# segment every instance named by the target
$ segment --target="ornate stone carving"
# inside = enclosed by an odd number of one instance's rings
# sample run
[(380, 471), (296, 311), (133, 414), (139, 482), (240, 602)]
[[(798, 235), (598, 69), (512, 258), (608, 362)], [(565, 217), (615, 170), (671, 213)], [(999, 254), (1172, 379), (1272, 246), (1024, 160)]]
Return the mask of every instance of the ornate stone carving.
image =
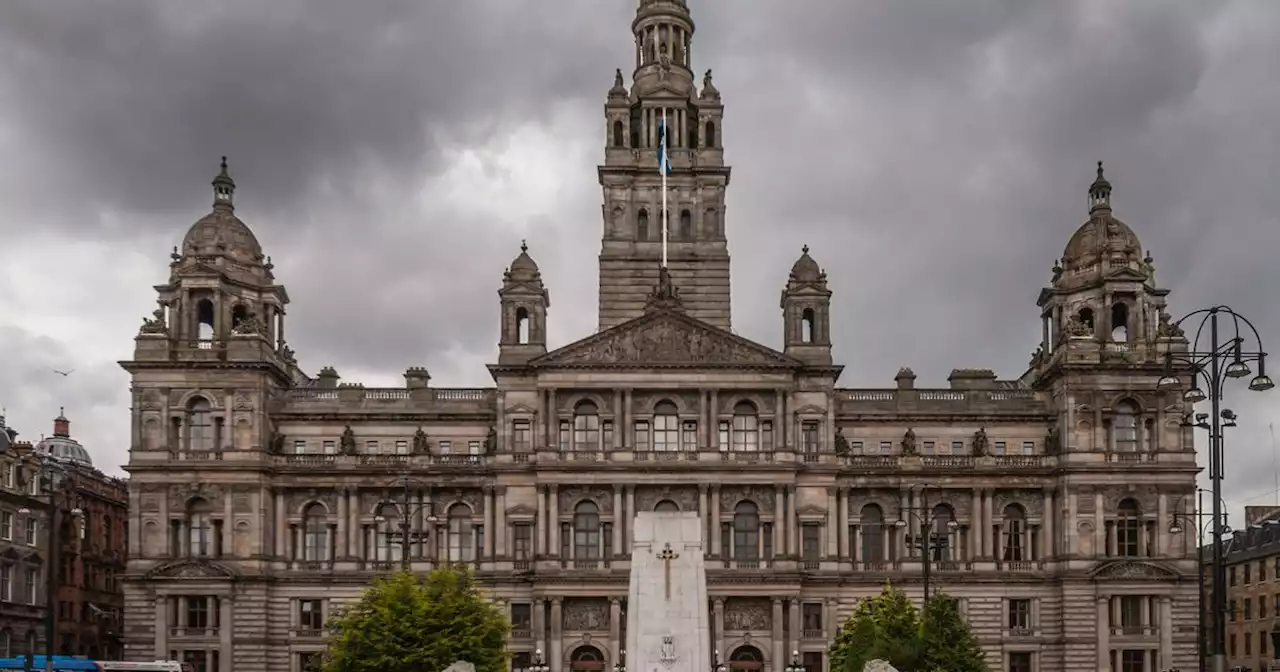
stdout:
[(775, 492), (773, 487), (769, 486), (753, 485), (749, 486), (724, 486), (721, 491), (721, 512), (732, 512), (738, 503), (743, 500), (751, 500), (763, 513), (773, 513), (775, 504)]
[(151, 579), (158, 578), (181, 579), (229, 579), (234, 577), (233, 573), (227, 568), (219, 564), (206, 561), (181, 560), (174, 562), (163, 564), (147, 572), (146, 578)]
[(337, 511), (338, 494), (335, 490), (327, 489), (310, 488), (290, 491), (288, 499), (290, 503), (289, 510), (291, 514), (299, 512), (306, 505), (312, 502), (318, 502), (324, 505), (329, 514), (336, 515)]
[(340, 452), (344, 455), (356, 455), (356, 445), (354, 432), (350, 425), (346, 425), (340, 437)]
[(284, 453), (285, 436), (277, 429), (273, 430), (269, 439), (268, 448), (268, 453), (280, 455)]
[(160, 499), (153, 495), (144, 495), (141, 501), (141, 510), (148, 512), (156, 512), (160, 510)]
[(1048, 426), (1045, 441), (1045, 451), (1046, 455), (1056, 455), (1060, 453), (1062, 448), (1061, 443), (1061, 438), (1057, 422), (1053, 421)]
[(458, 489), (438, 489), (433, 492), (433, 506), (438, 516), (447, 516), (450, 508), (459, 503), (463, 504), (469, 508), (473, 516), (482, 515), (485, 509), (483, 493), (477, 489)]
[(989, 455), (989, 439), (984, 427), (974, 433), (972, 440), (972, 455), (978, 457)]
[(141, 399), (140, 406), (142, 410), (149, 411), (156, 411), (162, 408), (162, 395), (160, 391), (154, 389), (150, 389), (141, 393)]
[(835, 452), (839, 455), (847, 455), (850, 451), (850, 445), (848, 439), (843, 434), (843, 428), (837, 426), (834, 441), (834, 446)]
[(606, 331), (535, 360), (535, 364), (545, 365), (602, 363), (643, 365), (708, 363), (789, 366), (795, 363), (780, 353), (678, 314), (658, 313), (649, 318), (618, 329)]
[(636, 492), (636, 505), (637, 511), (652, 511), (659, 501), (668, 500), (674, 502), (679, 506), (681, 511), (698, 511), (699, 493), (694, 486), (640, 486)]
[(1172, 322), (1172, 317), (1167, 313), (1162, 311), (1159, 315), (1159, 321), (1157, 329), (1157, 336), (1164, 338), (1178, 338), (1184, 336), (1184, 332), (1180, 326)]
[(204, 499), (216, 511), (220, 511), (223, 504), (223, 491), (220, 486), (201, 483), (191, 485), (177, 485), (172, 487), (170, 491), (170, 511), (177, 512), (185, 510), (188, 503), (195, 498)]
[(993, 498), (994, 508), (993, 515), (997, 517), (1002, 516), (1005, 508), (1011, 504), (1016, 504), (1022, 507), (1028, 516), (1039, 517), (1043, 511), (1043, 504), (1042, 493), (1038, 491), (1018, 490), (996, 490)]
[(265, 335), (265, 327), (255, 314), (250, 314), (235, 324), (233, 328), (233, 334), (240, 335)]
[(917, 448), (916, 435), (912, 427), (907, 429), (901, 442), (902, 455), (917, 455)]
[(769, 631), (772, 626), (772, 610), (769, 601), (763, 598), (730, 598), (725, 602), (724, 627), (725, 631)]
[(252, 396), (247, 392), (236, 392), (234, 398), (234, 410), (241, 411), (248, 411), (254, 408)]
[(484, 455), (492, 455), (496, 453), (497, 445), (497, 432), (495, 428), (490, 427), (486, 435), (484, 442)]
[(563, 608), (563, 630), (568, 631), (603, 631), (609, 629), (609, 608), (607, 600), (595, 598), (570, 598), (565, 601)]
[(167, 334), (168, 328), (165, 317), (165, 309), (164, 305), (159, 305), (153, 313), (151, 318), (143, 317), (143, 323), (139, 331), (140, 334)]
[(1176, 578), (1176, 574), (1150, 563), (1129, 561), (1119, 561), (1106, 564), (1094, 572), (1095, 578), (1113, 580), (1144, 580), (1149, 579), (1164, 580)]
[(664, 635), (660, 646), (658, 659), (665, 667), (670, 668), (677, 662), (678, 658), (675, 647), (675, 639), (674, 635)]
[(599, 486), (568, 486), (559, 488), (558, 494), (559, 510), (564, 513), (571, 513), (576, 505), (585, 499), (593, 501), (599, 508), (600, 513), (612, 513), (613, 508), (612, 493), (610, 489)]
[(249, 513), (255, 511), (251, 504), (251, 497), (249, 493), (243, 492), (233, 494), (232, 501), (233, 510), (237, 513)]
[(1087, 338), (1092, 335), (1093, 328), (1082, 320), (1078, 314), (1072, 314), (1068, 319), (1066, 326), (1066, 330), (1069, 336), (1073, 338)]

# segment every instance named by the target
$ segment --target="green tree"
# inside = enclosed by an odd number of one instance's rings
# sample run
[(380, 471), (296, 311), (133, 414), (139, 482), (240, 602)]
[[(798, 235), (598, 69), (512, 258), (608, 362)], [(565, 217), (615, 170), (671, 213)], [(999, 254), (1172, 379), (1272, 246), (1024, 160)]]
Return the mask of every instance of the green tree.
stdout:
[(506, 672), (506, 656), (504, 647), (509, 625), (504, 615), (478, 592), (472, 575), (467, 568), (441, 567), (421, 576), (408, 572), (401, 572), (375, 580), (358, 601), (340, 610), (328, 623), (329, 645), (322, 664), (322, 672), (439, 672), (456, 661), (466, 661), (474, 664), (477, 672)]
[(948, 672), (986, 672), (985, 658), (979, 643), (961, 614), (958, 601), (944, 594), (933, 595), (925, 607), (921, 627), (922, 670), (944, 670)]
[(846, 621), (831, 648), (830, 653), (832, 667), (847, 672), (861, 672), (867, 661), (878, 659), (886, 660), (901, 672), (914, 672), (920, 659), (920, 635), (919, 614), (913, 603), (901, 592), (887, 585), (880, 595), (861, 601), (855, 611)]

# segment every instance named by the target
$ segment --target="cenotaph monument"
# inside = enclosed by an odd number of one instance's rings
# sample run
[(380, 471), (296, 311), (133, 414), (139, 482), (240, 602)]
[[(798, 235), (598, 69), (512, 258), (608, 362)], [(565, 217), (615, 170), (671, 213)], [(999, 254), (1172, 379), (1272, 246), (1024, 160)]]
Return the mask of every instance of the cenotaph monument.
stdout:
[(626, 666), (628, 672), (702, 672), (712, 665), (708, 603), (701, 520), (696, 512), (640, 512), (635, 516), (627, 619)]

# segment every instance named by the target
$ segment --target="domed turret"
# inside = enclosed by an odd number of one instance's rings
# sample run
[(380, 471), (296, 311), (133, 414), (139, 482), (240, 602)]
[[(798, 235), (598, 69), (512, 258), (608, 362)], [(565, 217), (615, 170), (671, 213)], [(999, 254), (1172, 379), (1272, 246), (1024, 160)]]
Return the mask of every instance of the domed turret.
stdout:
[(1091, 282), (1119, 267), (1127, 267), (1145, 274), (1151, 272), (1143, 258), (1141, 242), (1131, 228), (1112, 214), (1111, 199), (1112, 186), (1104, 175), (1102, 161), (1097, 166), (1097, 177), (1089, 189), (1090, 216), (1070, 238), (1064, 250), (1061, 265), (1062, 272), (1055, 271), (1055, 283), (1073, 285)]
[(529, 254), (527, 242), (522, 241), (519, 254), (505, 271), (503, 284), (499, 291), (501, 311), (501, 330), (499, 344), (499, 364), (522, 364), (530, 359), (546, 352), (546, 316), (550, 301), (537, 264)]
[(806, 244), (802, 249), (802, 254), (793, 265), (790, 274), (790, 280), (793, 282), (818, 282), (824, 279), (824, 275), (816, 261), (809, 254), (810, 249)]
[(54, 419), (54, 430), (52, 436), (41, 440), (35, 447), (36, 452), (58, 459), (88, 466), (92, 466), (92, 460), (86, 449), (77, 441), (70, 436), (69, 428), (70, 423), (64, 414), (63, 409), (60, 409), (59, 416)]
[(807, 245), (802, 248), (802, 253), (791, 268), (787, 285), (782, 291), (780, 304), (784, 319), (784, 353), (811, 364), (829, 367), (832, 363), (830, 332), (830, 299), (832, 294), (828, 287), (825, 273), (809, 253), (810, 249)]
[(235, 184), (228, 172), (226, 157), (222, 157), (220, 171), (213, 181), (215, 199), (212, 211), (193, 224), (184, 238), (181, 249), (184, 254), (199, 256), (225, 256), (237, 262), (248, 265), (261, 263), (263, 256), (261, 245), (249, 227), (234, 214), (234, 198)]
[(512, 262), (507, 273), (508, 279), (512, 281), (528, 281), (540, 279), (540, 270), (537, 264), (528, 253), (528, 247), (526, 242), (522, 241), (521, 246), (521, 252)]

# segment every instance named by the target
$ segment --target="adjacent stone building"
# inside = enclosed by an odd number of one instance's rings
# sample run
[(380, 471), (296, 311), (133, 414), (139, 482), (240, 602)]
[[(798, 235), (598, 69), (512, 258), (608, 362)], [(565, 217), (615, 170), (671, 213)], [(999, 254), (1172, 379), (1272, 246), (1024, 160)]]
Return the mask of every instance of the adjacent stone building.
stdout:
[(34, 496), (22, 477), (37, 461), (32, 444), (18, 440), (18, 432), (6, 425), (4, 417), (0, 414), (0, 658), (43, 652), (45, 637), (46, 590), (45, 573), (45, 546), (41, 544), (41, 530), (47, 529), (48, 509), (46, 500)]
[[(1074, 231), (1028, 318), (1042, 321), (1042, 337), (1026, 371), (1010, 380), (981, 369), (956, 369), (943, 389), (919, 387), (908, 368), (887, 388), (846, 388), (832, 352), (832, 296), (826, 276), (807, 249), (796, 260), (781, 295), (781, 351), (733, 335), (730, 314), (721, 99), (709, 73), (694, 87), (692, 21), (684, 0), (641, 0), (633, 25), (636, 60), (630, 87), (619, 72), (606, 101), (598, 332), (553, 351), (546, 346), (550, 295), (529, 248), (522, 249), (499, 279), (500, 332), (491, 388), (433, 388), (426, 368), (408, 368), (402, 388), (374, 389), (343, 381), (332, 367), (306, 375), (286, 341), (288, 296), (253, 233), (234, 211), (234, 184), (224, 165), (214, 182), (214, 208), (187, 231), (125, 368), (132, 377), (129, 569), (126, 578), (126, 656), (134, 660), (181, 657), (202, 670), (296, 672), (313, 662), (328, 614), (406, 556), (417, 571), (445, 562), (470, 563), (512, 621), (513, 668), (523, 668), (540, 647), (553, 672), (611, 668), (624, 642), (631, 514), (656, 509), (699, 511), (706, 528), (712, 642), (735, 669), (781, 671), (795, 649), (808, 669), (825, 672), (827, 643), (856, 602), (890, 582), (919, 597), (922, 588), (921, 529), (929, 530), (932, 588), (957, 596), (996, 669), (1140, 672), (1195, 667), (1196, 585), (1194, 534), (1171, 532), (1175, 512), (1189, 510), (1197, 466), (1180, 396), (1157, 394), (1162, 352), (1187, 346), (1165, 312), (1166, 296), (1134, 232), (1111, 213), (1112, 186), (1099, 170), (1088, 192), (1087, 220)], [(663, 270), (657, 139), (664, 118), (671, 141), (669, 269)]]
[[(1224, 561), (1227, 571), (1227, 648), (1228, 666), (1258, 672), (1267, 670), (1270, 663), (1278, 657), (1272, 646), (1271, 632), (1280, 626), (1280, 506), (1247, 506), (1245, 512), (1246, 528), (1235, 531), (1225, 543)], [(1210, 602), (1212, 570), (1207, 568), (1206, 603)], [(1211, 619), (1206, 608), (1206, 626), (1211, 627)], [(1205, 553), (1207, 566), (1210, 561), (1211, 547)]]

